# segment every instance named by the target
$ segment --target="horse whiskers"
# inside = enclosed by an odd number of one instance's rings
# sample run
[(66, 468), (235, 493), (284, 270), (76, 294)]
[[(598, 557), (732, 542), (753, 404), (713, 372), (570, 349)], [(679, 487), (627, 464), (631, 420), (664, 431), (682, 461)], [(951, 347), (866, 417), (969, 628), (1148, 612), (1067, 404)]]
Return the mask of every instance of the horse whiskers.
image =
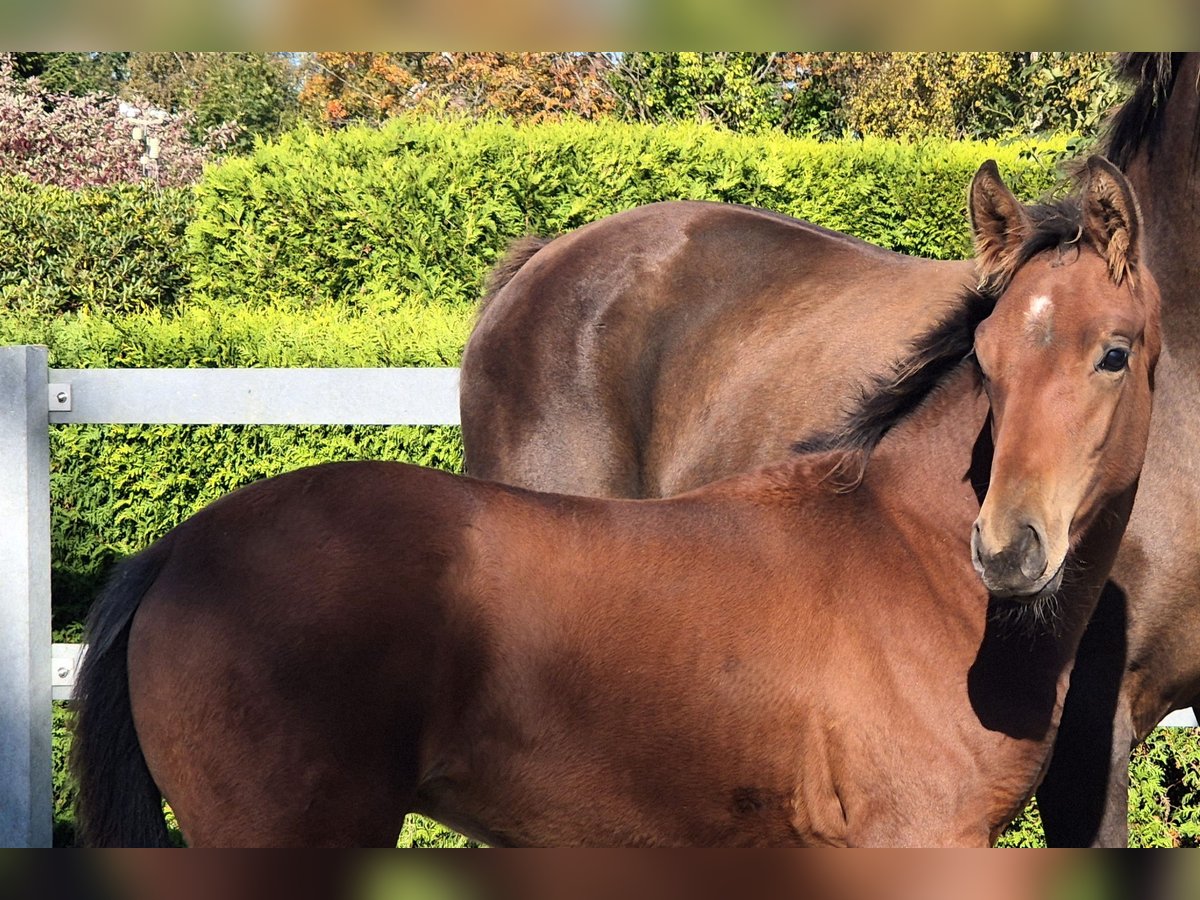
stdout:
[(1032, 638), (1047, 632), (1056, 637), (1062, 634), (1071, 617), (1072, 610), (1064, 606), (1060, 596), (1085, 583), (1090, 566), (1087, 562), (1069, 556), (1065, 563), (1060, 588), (1052, 594), (1029, 601), (1005, 599), (1001, 600), (994, 599), (989, 603), (988, 614), (989, 621), (1022, 636)]
[(1031, 601), (1004, 599), (993, 599), (988, 605), (988, 620), (1010, 634), (1033, 640), (1042, 635), (1049, 634), (1056, 637), (1060, 635), (1065, 619), (1058, 592), (1043, 597), (1040, 596)]

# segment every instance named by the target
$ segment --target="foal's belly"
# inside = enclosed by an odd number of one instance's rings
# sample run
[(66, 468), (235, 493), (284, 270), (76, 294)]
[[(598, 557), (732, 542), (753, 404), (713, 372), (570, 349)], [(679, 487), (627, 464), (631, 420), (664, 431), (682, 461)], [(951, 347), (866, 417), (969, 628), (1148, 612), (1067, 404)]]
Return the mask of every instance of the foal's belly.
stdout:
[[(834, 828), (822, 830), (811, 828), (812, 810), (799, 817), (796, 800), (799, 790), (795, 785), (746, 783), (684, 784), (666, 761), (652, 772), (620, 771), (609, 762), (574, 767), (563, 759), (539, 759), (526, 765), (508, 760), (464, 780), (434, 779), (419, 787), (416, 810), (491, 846), (587, 846), (610, 847), (665, 846), (792, 846), (844, 844), (839, 811), (831, 803), (824, 813)], [(513, 768), (523, 769), (524, 775), (512, 776)]]

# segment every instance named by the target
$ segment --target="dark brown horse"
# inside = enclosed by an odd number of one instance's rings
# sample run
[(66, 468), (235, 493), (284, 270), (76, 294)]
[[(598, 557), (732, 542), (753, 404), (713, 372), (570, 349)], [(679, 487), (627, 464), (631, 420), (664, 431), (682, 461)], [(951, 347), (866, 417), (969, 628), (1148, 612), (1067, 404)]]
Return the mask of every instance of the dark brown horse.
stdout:
[[(862, 384), (900, 358), (913, 337), (929, 328), (977, 276), (972, 264), (905, 257), (785, 216), (727, 205), (676, 202), (625, 211), (556, 239), (523, 241), (497, 271), (463, 361), (461, 401), (468, 473), (535, 489), (618, 497), (664, 497), (780, 458), (795, 436), (827, 431), (860, 393)], [(1114, 118), (1104, 145), (1141, 197), (1147, 230), (1146, 262), (1163, 286), (1164, 352), (1162, 382), (1140, 498), (1113, 576), (1080, 652), (1053, 766), (1038, 796), (1048, 840), (1054, 845), (1126, 844), (1128, 753), (1171, 708), (1191, 705), (1200, 694), (1200, 455), (1190, 450), (1200, 444), (1200, 224), (1200, 97), (1200, 54), (1129, 54), (1119, 63), (1138, 83), (1134, 94)]]
[(123, 566), (93, 610), (77, 696), (75, 759), (83, 833), (92, 845), (163, 843), (160, 794), (169, 800), (191, 845), (393, 844), (406, 811), (422, 812), (492, 844), (988, 844), (1025, 804), (1047, 765), (1073, 657), (1126, 525), (1150, 424), (1152, 379), (1159, 346), (1158, 287), (1141, 265), (1137, 205), (1119, 171), (1093, 159), (1081, 201), (1031, 219), (987, 163), (972, 184), (971, 205), (985, 288), (964, 290), (842, 428), (810, 441), (785, 461), (666, 500), (624, 501), (542, 494), (394, 463), (351, 463), (313, 467), (253, 484), (209, 506)]

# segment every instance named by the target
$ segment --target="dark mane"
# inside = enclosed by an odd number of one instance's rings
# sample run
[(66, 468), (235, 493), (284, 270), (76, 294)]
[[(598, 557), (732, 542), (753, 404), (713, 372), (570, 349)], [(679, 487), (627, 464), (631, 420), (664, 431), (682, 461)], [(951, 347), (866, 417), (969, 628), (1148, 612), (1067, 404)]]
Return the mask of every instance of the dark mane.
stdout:
[(1132, 96), (1116, 110), (1109, 122), (1098, 150), (1124, 172), (1134, 155), (1144, 145), (1152, 148), (1160, 136), (1166, 102), (1174, 88), (1184, 54), (1180, 53), (1118, 53), (1115, 65), (1119, 75), (1135, 83)]
[(844, 457), (831, 474), (840, 488), (851, 489), (859, 482), (875, 447), (891, 429), (915, 411), (941, 382), (973, 351), (975, 328), (988, 317), (1017, 269), (1043, 251), (1076, 252), (1089, 243), (1081, 222), (1081, 211), (1077, 199), (1070, 197), (1060, 201), (1025, 207), (1035, 229), (1018, 250), (1014, 266), (1003, 278), (995, 279), (980, 287), (965, 289), (952, 313), (926, 333), (914, 340), (906, 357), (884, 373), (873, 377), (861, 388), (861, 399), (837, 428), (793, 444), (793, 451), (802, 454), (841, 452)]
[(973, 349), (975, 328), (991, 313), (997, 298), (993, 293), (974, 289), (964, 289), (960, 302), (950, 315), (912, 343), (909, 354), (886, 373), (872, 377), (862, 388), (862, 398), (857, 407), (846, 416), (839, 428), (793, 444), (794, 452), (804, 454), (838, 451), (861, 458), (863, 469), (867, 458), (887, 432), (914, 411), (941, 381), (963, 361)]

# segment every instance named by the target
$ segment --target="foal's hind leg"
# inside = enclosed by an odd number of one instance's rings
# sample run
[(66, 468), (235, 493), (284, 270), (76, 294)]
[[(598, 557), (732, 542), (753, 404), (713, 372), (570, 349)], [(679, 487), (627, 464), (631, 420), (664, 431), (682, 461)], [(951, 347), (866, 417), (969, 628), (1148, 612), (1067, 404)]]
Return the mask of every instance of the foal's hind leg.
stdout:
[[(394, 846), (415, 790), (417, 764), (413, 732), (419, 717), (406, 713), (402, 699), (413, 692), (399, 691), (400, 701), (384, 697), (366, 681), (343, 675), (340, 681), (314, 653), (303, 653), (304, 665), (279, 667), (279, 649), (266, 651), (256, 630), (222, 631), (219, 640), (198, 626), (187, 629), (184, 640), (170, 626), (181, 617), (164, 603), (145, 603), (135, 619), (130, 648), (130, 698), (136, 729), (150, 772), (175, 812), (188, 844), (196, 847), (240, 847)], [(347, 665), (330, 646), (326, 653), (339, 667)], [(336, 682), (338, 691), (323, 688)]]
[(394, 804), (390, 793), (370, 786), (348, 790), (342, 785), (317, 783), (289, 797), (250, 791), (241, 799), (256, 807), (253, 815), (226, 819), (212, 815), (210, 810), (177, 809), (188, 846), (217, 848), (236, 847), (264, 848), (355, 847), (395, 848), (403, 824), (405, 804)]
[[(359, 734), (363, 744), (357, 748), (307, 721), (292, 723), (267, 718), (259, 722), (265, 733), (239, 732), (227, 722), (197, 740), (194, 736), (177, 745), (189, 749), (172, 760), (164, 760), (161, 745), (155, 742), (149, 757), (190, 847), (394, 847), (414, 792), (413, 778), (392, 765), (383, 746)], [(182, 737), (191, 730), (186, 727), (177, 733)]]

